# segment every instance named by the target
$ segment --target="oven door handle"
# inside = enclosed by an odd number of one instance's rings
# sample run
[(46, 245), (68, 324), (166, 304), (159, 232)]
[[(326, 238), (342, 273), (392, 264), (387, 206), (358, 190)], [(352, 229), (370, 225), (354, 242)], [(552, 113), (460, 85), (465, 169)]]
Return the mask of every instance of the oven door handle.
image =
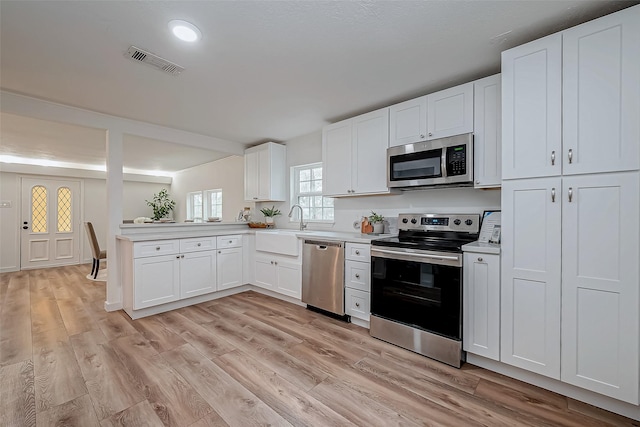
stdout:
[(375, 248), (377, 249), (372, 249), (372, 256), (375, 256), (375, 252), (386, 254), (399, 256), (404, 257), (411, 257), (436, 260), (460, 262), (459, 256), (432, 255), (426, 254), (421, 254), (406, 252), (395, 251), (389, 250), (379, 249)]

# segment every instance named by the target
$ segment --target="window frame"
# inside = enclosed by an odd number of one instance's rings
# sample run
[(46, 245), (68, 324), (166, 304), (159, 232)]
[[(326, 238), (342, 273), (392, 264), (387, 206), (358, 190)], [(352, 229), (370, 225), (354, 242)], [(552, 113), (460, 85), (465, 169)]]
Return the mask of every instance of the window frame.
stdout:
[[(186, 196), (186, 219), (191, 220), (200, 220), (205, 221), (210, 217), (216, 216), (222, 219), (223, 205), (223, 192), (221, 188), (216, 189), (203, 190), (188, 192)], [(214, 205), (219, 206), (220, 214), (218, 215), (214, 215), (210, 212), (212, 196), (215, 194), (220, 194), (220, 203)], [(196, 195), (199, 195), (201, 199), (201, 205), (202, 217), (194, 217), (195, 206), (194, 201)]]
[[(323, 219), (313, 219), (306, 215), (304, 217), (304, 221), (307, 222), (321, 224), (335, 224), (335, 205), (329, 206), (325, 206), (324, 199), (334, 199), (322, 195), (322, 191), (308, 192), (300, 192), (300, 171), (307, 169), (311, 170), (317, 168), (322, 168), (322, 174), (324, 170), (322, 162), (317, 162), (308, 164), (292, 166), (290, 170), (291, 197), (290, 202), (291, 206), (299, 204), (299, 197), (304, 196), (316, 197), (321, 196), (323, 201), (322, 205)], [(300, 222), (299, 214), (300, 210), (296, 209), (289, 221), (292, 222)], [(324, 218), (324, 212), (329, 209), (333, 209), (333, 219), (328, 219)]]

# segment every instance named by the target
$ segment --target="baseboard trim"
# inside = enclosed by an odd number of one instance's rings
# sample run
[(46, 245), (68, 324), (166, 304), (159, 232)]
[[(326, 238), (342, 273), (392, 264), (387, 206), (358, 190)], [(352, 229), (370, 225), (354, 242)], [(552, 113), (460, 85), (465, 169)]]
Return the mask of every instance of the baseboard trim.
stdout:
[(122, 302), (109, 302), (105, 301), (104, 306), (105, 311), (110, 312), (120, 310), (123, 308)]
[(640, 406), (630, 404), (556, 380), (509, 365), (480, 356), (469, 353), (467, 353), (467, 363), (475, 365), (542, 388), (597, 407), (640, 421)]
[(20, 268), (16, 266), (14, 267), (4, 267), (0, 268), (0, 273), (6, 273), (20, 271)]

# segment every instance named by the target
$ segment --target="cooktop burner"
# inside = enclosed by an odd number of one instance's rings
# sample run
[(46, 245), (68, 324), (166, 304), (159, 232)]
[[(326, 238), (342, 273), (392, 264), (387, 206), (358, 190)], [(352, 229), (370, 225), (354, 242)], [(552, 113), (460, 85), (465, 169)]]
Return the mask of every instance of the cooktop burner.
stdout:
[(460, 252), (463, 245), (477, 240), (479, 235), (480, 214), (400, 214), (398, 220), (399, 233), (397, 237), (386, 238), (372, 241), (372, 245), (420, 250), (451, 252)]

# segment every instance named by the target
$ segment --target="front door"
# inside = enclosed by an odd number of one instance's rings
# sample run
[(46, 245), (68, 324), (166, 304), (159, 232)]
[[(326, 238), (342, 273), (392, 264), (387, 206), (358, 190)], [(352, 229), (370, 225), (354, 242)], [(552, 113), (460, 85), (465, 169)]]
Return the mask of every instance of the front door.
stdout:
[(21, 269), (28, 269), (77, 264), (80, 258), (79, 242), (80, 218), (80, 181), (57, 179), (22, 178)]

